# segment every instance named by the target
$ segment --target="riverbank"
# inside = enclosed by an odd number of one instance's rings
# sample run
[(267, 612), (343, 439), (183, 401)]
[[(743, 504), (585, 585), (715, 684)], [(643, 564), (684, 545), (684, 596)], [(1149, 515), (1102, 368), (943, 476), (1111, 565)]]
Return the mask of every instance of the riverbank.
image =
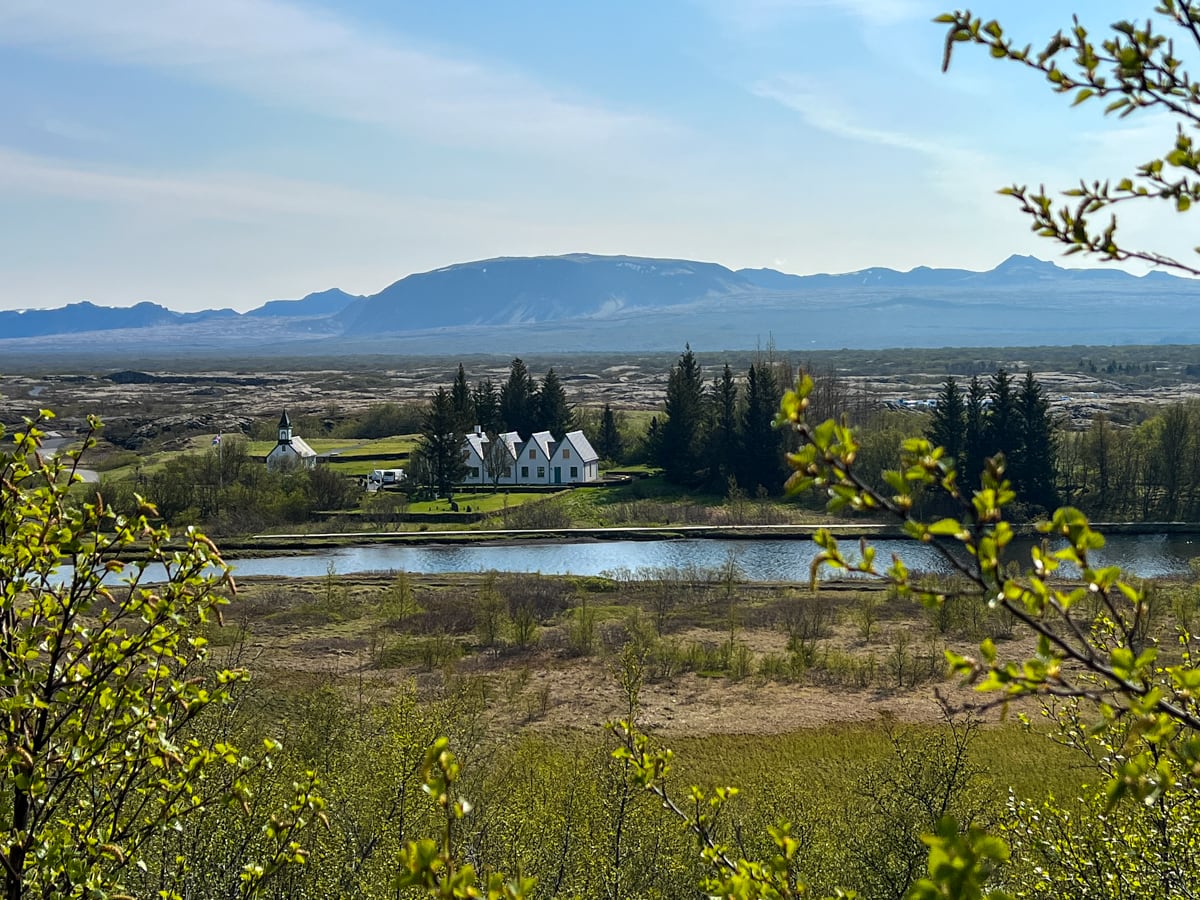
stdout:
[[(244, 538), (228, 537), (219, 542), (227, 559), (250, 558), (261, 552), (277, 553), (289, 551), (302, 552), (321, 549), (379, 544), (467, 544), (483, 542), (501, 542), (574, 543), (586, 541), (656, 541), (678, 539), (715, 540), (810, 540), (823, 528), (843, 540), (900, 540), (906, 537), (902, 528), (894, 525), (859, 523), (740, 525), (666, 525), (644, 526), (451, 530), (329, 532), (261, 534)], [(1093, 523), (1093, 527), (1102, 534), (1134, 536), (1158, 535), (1200, 538), (1200, 523), (1170, 522), (1145, 523)], [(1042, 536), (1033, 524), (1013, 526), (1017, 539), (1036, 539)]]

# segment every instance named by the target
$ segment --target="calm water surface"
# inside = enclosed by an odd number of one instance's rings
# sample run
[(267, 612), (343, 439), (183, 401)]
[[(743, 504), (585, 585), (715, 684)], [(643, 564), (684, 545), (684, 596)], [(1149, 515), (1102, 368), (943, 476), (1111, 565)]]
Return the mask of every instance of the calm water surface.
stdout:
[[(331, 563), (337, 573), (345, 574), (402, 569), (414, 573), (436, 574), (490, 570), (585, 575), (616, 574), (644, 569), (680, 568), (709, 569), (720, 567), (732, 558), (748, 581), (801, 581), (809, 578), (810, 565), (818, 550), (811, 540), (739, 540), (677, 539), (650, 541), (610, 541), (558, 544), (485, 544), (445, 546), (370, 545), (337, 549), (310, 555), (237, 560), (233, 564), (237, 575), (314, 576), (326, 574)], [(1190, 574), (1188, 559), (1200, 556), (1200, 539), (1159, 534), (1111, 536), (1096, 560), (1101, 564), (1123, 566), (1129, 573), (1143, 578)], [(878, 561), (885, 562), (896, 552), (911, 570), (948, 571), (946, 562), (926, 546), (900, 540), (875, 541)], [(1017, 547), (1008, 558), (1028, 560), (1028, 547)], [(857, 541), (844, 541), (843, 551), (857, 550)]]

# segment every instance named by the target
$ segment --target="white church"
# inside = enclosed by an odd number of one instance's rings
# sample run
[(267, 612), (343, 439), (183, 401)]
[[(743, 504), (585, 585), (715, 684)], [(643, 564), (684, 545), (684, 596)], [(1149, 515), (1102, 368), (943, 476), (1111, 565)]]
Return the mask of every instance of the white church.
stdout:
[(284, 411), (278, 424), (278, 442), (266, 457), (266, 466), (268, 471), (276, 471), (298, 467), (313, 468), (316, 464), (318, 454), (301, 438), (294, 435), (291, 423), (286, 411)]

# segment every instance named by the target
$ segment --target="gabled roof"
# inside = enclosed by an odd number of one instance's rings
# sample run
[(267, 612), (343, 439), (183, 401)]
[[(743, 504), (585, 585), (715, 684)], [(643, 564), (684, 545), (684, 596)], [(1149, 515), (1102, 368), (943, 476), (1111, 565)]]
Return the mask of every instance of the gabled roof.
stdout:
[(515, 431), (510, 431), (497, 436), (498, 440), (503, 442), (507, 447), (512, 458), (516, 459), (520, 450), (521, 440), (519, 433)]
[(465, 439), (467, 444), (475, 454), (478, 459), (484, 460), (485, 446), (489, 440), (486, 434), (475, 433), (473, 432), (467, 434)]
[(580, 460), (585, 463), (598, 461), (600, 458), (584, 434), (580, 429), (566, 434), (563, 440), (560, 444), (569, 444), (574, 448), (576, 453)]
[(525, 448), (532, 444), (536, 445), (548, 460), (553, 455), (553, 437), (549, 431), (542, 431), (533, 434), (525, 444)]
[(301, 438), (297, 437), (293, 437), (290, 443), (290, 445), (297, 453), (301, 458), (313, 457), (317, 456), (316, 452)]

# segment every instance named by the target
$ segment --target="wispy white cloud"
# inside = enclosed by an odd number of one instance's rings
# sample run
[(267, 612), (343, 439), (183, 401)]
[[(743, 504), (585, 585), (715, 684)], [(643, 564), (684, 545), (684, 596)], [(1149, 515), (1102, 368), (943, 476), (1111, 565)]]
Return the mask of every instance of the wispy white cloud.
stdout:
[(241, 221), (255, 221), (279, 215), (317, 215), (329, 218), (345, 217), (382, 216), (390, 214), (390, 205), (377, 194), (307, 181), (236, 173), (150, 173), (103, 166), (82, 165), (76, 162), (0, 147), (0, 186), (8, 193), (60, 197), (74, 200), (99, 201), (119, 207), (177, 218)]
[[(828, 85), (818, 85), (811, 79), (781, 76), (751, 85), (753, 94), (777, 102), (799, 115), (809, 127), (837, 138), (901, 152), (881, 155), (879, 166), (864, 180), (881, 188), (877, 196), (885, 206), (889, 201), (883, 198), (905, 196), (905, 215), (911, 219), (914, 229), (929, 228), (933, 222), (951, 215), (975, 222), (974, 227), (1007, 227), (1014, 222), (1009, 204), (995, 194), (998, 188), (1010, 183), (1013, 177), (1004, 162), (984, 149), (962, 143), (958, 136), (940, 133), (914, 133), (860, 122), (853, 114), (854, 106), (831, 94)], [(917, 162), (903, 160), (903, 154), (915, 155)]]
[(807, 124), (829, 134), (858, 141), (912, 151), (927, 156), (943, 159), (962, 153), (940, 140), (933, 140), (904, 133), (860, 124), (845, 112), (846, 105), (833, 102), (827, 85), (818, 85), (811, 79), (788, 76), (778, 76), (755, 83), (750, 89), (754, 95), (777, 102), (800, 115)]
[(269, 104), (309, 111), (333, 118), (369, 123), (443, 143), (549, 151), (609, 144), (666, 128), (649, 117), (610, 109), (600, 103), (552, 89), (510, 66), (480, 62), (443, 49), (421, 46), (401, 35), (371, 29), (337, 16), (278, 0), (59, 0), (8, 0), (0, 6), (0, 43), (26, 46), (61, 55), (171, 71), (182, 77), (232, 90)]

